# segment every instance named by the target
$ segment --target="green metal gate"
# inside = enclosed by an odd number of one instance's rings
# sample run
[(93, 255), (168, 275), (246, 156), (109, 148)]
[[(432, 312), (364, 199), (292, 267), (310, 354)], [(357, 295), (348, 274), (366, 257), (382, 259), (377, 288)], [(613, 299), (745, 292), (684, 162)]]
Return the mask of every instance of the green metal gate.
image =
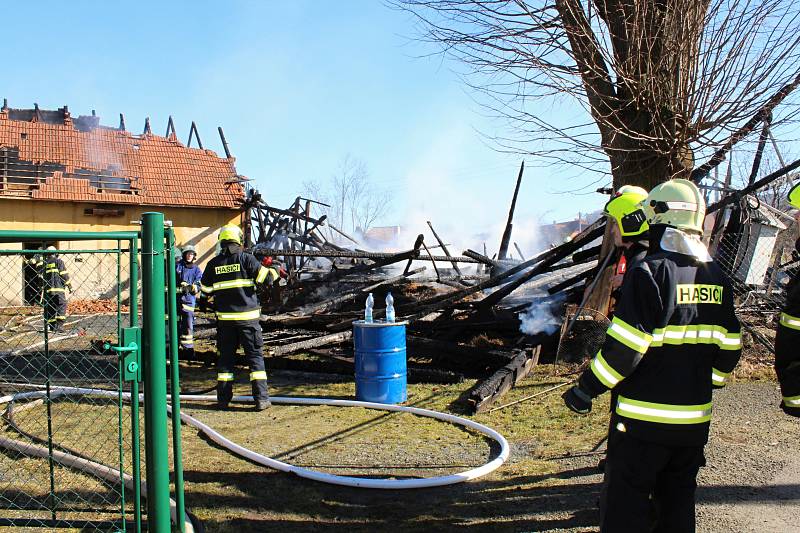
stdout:
[[(179, 409), (175, 296), (175, 279), (172, 258), (173, 235), (159, 212), (142, 215), (142, 232), (64, 232), (0, 231), (0, 481), (0, 526), (62, 528), (110, 531), (141, 531), (143, 526), (158, 533), (171, 531), (170, 468), (168, 457), (166, 353), (172, 358), (170, 378), (174, 409)], [(179, 416), (172, 423), (175, 494), (173, 516), (184, 517)], [(184, 519), (176, 520), (175, 530), (183, 531)], [(144, 408), (140, 408), (140, 390), (144, 391)], [(171, 343), (167, 349), (166, 331), (169, 327)], [(141, 490), (146, 477), (146, 501)], [(55, 246), (57, 255), (44, 249)]]

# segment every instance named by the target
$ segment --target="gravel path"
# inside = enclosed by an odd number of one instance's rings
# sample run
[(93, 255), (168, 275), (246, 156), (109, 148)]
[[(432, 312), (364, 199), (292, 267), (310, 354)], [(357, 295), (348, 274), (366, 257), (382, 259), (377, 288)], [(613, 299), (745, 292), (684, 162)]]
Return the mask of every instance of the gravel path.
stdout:
[(728, 531), (735, 532), (747, 531), (796, 532), (800, 530), (800, 420), (786, 416), (777, 406), (780, 400), (779, 391), (775, 383), (734, 384), (731, 388), (716, 393), (714, 418), (710, 444), (706, 447), (707, 467), (701, 470), (697, 517), (699, 531), (716, 532)]
[[(707, 466), (700, 470), (697, 498), (697, 531), (702, 532), (800, 532), (800, 420), (786, 416), (778, 407), (780, 396), (777, 383), (735, 383), (725, 389), (715, 392), (714, 415), (710, 440), (706, 448)], [(585, 475), (570, 480), (576, 491), (585, 493), (585, 501), (594, 503), (593, 492), (585, 491), (585, 486), (602, 481), (600, 474), (592, 474), (591, 467), (597, 464), (598, 456), (586, 456), (560, 460), (564, 472), (584, 470)], [(588, 531), (575, 518), (573, 510), (573, 526), (565, 529), (550, 529), (547, 531)], [(595, 512), (588, 520), (595, 522), (600, 518)], [(586, 512), (595, 510), (587, 507)]]

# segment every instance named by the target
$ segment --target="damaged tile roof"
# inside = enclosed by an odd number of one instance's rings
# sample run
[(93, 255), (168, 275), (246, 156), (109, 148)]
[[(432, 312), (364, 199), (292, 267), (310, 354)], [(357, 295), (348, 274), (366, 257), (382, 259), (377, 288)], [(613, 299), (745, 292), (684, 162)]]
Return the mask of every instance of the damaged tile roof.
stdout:
[(0, 111), (0, 197), (25, 197), (40, 200), (143, 205), (236, 208), (243, 200), (244, 190), (234, 166), (234, 157), (222, 158), (210, 150), (186, 147), (173, 134), (163, 137), (150, 134), (134, 135), (124, 130), (100, 126), (96, 116), (72, 118), (66, 107), (57, 111), (15, 110), (4, 106)]

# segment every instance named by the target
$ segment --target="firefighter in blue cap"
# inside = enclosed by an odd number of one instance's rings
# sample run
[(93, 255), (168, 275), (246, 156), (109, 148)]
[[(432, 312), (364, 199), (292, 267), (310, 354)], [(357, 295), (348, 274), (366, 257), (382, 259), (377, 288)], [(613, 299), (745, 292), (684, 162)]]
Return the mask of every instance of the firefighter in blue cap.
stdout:
[(200, 295), (200, 282), (202, 275), (202, 271), (196, 264), (196, 251), (194, 246), (188, 245), (182, 249), (181, 257), (176, 266), (176, 274), (178, 297), (179, 333), (180, 348), (186, 359), (193, 359), (194, 349), (193, 331), (194, 327), (194, 315), (197, 295)]

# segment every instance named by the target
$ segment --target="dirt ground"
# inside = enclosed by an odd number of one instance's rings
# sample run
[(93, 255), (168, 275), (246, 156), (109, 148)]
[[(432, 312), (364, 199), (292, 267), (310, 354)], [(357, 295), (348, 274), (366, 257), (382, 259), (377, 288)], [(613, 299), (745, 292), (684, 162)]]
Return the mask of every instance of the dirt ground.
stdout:
[[(473, 418), (505, 434), (511, 445), (511, 458), (501, 469), (482, 479), (454, 486), (410, 491), (383, 491), (346, 488), (310, 481), (255, 465), (224, 451), (189, 428), (183, 430), (186, 503), (211, 532), (269, 531), (486, 531), (595, 531), (599, 520), (596, 504), (601, 477), (595, 468), (603, 450), (593, 451), (607, 427), (607, 398), (596, 403), (594, 414), (581, 418), (566, 411), (557, 392), (544, 398)], [(445, 423), (411, 416), (348, 408), (277, 406), (258, 414), (244, 406), (228, 413), (216, 411), (204, 404), (186, 402), (183, 409), (243, 445), (288, 462), (335, 473), (396, 477), (445, 474), (479, 465), (494, 453), (490, 443), (480, 436)], [(707, 449), (708, 466), (701, 471), (697, 514), (699, 531), (797, 531), (796, 521), (800, 514), (800, 423), (778, 411), (779, 394), (775, 382), (736, 382), (717, 394), (711, 441)], [(272, 394), (292, 396), (352, 397), (354, 390), (351, 378), (274, 371), (271, 377)], [(457, 385), (409, 385), (409, 405), (459, 413), (458, 398), (470, 387), (470, 382)], [(564, 381), (563, 370), (545, 366), (509, 394), (508, 402)], [(214, 380), (211, 370), (192, 367), (184, 369), (184, 389), (207, 387)], [(247, 393), (245, 372), (241, 372), (238, 392)]]

